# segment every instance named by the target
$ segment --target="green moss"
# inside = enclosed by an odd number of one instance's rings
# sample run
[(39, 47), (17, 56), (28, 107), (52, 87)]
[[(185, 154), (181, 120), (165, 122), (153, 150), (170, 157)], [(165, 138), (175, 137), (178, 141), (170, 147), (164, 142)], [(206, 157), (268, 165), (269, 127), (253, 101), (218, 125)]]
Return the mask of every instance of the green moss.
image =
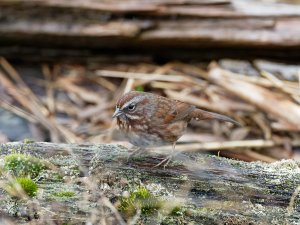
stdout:
[(181, 208), (183, 207), (177, 206), (173, 208), (170, 214), (172, 216), (183, 216), (184, 214), (184, 210)]
[(7, 155), (5, 158), (4, 169), (11, 173), (13, 175), (17, 177), (29, 177), (34, 178), (39, 175), (39, 174), (45, 167), (45, 163), (41, 160), (35, 157), (27, 155), (15, 153), (13, 154)]
[(34, 141), (30, 139), (25, 139), (24, 138), (23, 143), (28, 144), (34, 143)]
[(139, 188), (134, 192), (133, 193), (134, 196), (139, 199), (147, 199), (153, 196), (148, 189), (144, 187), (141, 187)]
[(6, 185), (5, 190), (13, 197), (22, 197), (22, 196), (19, 190), (19, 187), (21, 187), (25, 194), (30, 197), (34, 197), (36, 195), (38, 188), (37, 184), (35, 182), (28, 178), (20, 177), (22, 178), (18, 178)]
[(74, 196), (75, 194), (75, 192), (69, 191), (61, 191), (63, 192), (59, 192), (53, 193), (53, 196), (63, 198), (69, 198)]
[(160, 209), (162, 205), (162, 201), (157, 197), (150, 193), (150, 191), (144, 187), (140, 187), (129, 195), (129, 197), (122, 197), (120, 201), (121, 202), (119, 208), (122, 213), (127, 217), (133, 216), (139, 208), (140, 211), (141, 210), (142, 215), (150, 215), (156, 212)]
[(144, 92), (144, 87), (140, 85), (136, 87), (135, 90), (137, 91)]
[(63, 176), (60, 174), (53, 174), (51, 178), (52, 181), (55, 182), (62, 182), (63, 180)]
[(35, 196), (37, 192), (38, 188), (37, 184), (35, 182), (28, 178), (17, 178), (16, 180), (20, 185), (26, 194), (31, 197)]

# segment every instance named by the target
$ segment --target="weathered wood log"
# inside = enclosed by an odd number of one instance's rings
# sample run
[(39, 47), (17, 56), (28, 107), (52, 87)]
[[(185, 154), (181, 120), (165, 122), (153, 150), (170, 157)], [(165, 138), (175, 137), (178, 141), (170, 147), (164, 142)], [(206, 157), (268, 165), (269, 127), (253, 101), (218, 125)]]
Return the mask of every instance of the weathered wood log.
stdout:
[(288, 56), (299, 55), (300, 39), (300, 6), (288, 4), (254, 2), (242, 0), (220, 1), (168, 1), (162, 0), (156, 1), (107, 1), (103, 2), (91, 1), (62, 1), (50, 0), (36, 1), (20, 0), (14, 1), (0, 0), (0, 45), (5, 48), (0, 48), (0, 54), (13, 56), (17, 54), (11, 53), (16, 47), (21, 47), (24, 52), (24, 46), (36, 48), (54, 48), (97, 49), (102, 51), (109, 50), (106, 54), (114, 51), (133, 52), (139, 53), (147, 51), (158, 54), (167, 54), (160, 50), (166, 48), (172, 51), (179, 49), (188, 49), (187, 53), (199, 55), (214, 54), (214, 52), (232, 54), (244, 54), (244, 49), (254, 49), (258, 54), (262, 49), (274, 51), (278, 53), (283, 50), (290, 50)]
[[(53, 224), (48, 221), (55, 221), (60, 224), (67, 221), (71, 223), (88, 222), (96, 223), (100, 219), (112, 217), (106, 224), (125, 224), (125, 220), (133, 222), (132, 217), (124, 217), (124, 210), (120, 215), (117, 211), (120, 207), (120, 198), (134, 192), (140, 187), (145, 187), (158, 199), (162, 199), (163, 204), (156, 209), (155, 213), (144, 214), (135, 216), (138, 221), (143, 221), (143, 224), (187, 224), (192, 222), (196, 224), (298, 224), (300, 217), (300, 208), (298, 195), (295, 191), (300, 183), (300, 173), (299, 166), (295, 161), (285, 160), (275, 163), (269, 164), (257, 162), (249, 163), (227, 159), (220, 157), (196, 153), (190, 154), (177, 154), (174, 159), (166, 168), (160, 167), (154, 167), (160, 160), (152, 153), (132, 157), (128, 159), (129, 153), (127, 149), (119, 145), (107, 144), (101, 144), (95, 145), (87, 144), (21, 143), (8, 143), (0, 146), (0, 152), (1, 158), (13, 152), (26, 153), (47, 160), (53, 165), (36, 180), (41, 189), (36, 200), (29, 200), (30, 204), (35, 203), (34, 209), (37, 216), (36, 222), (42, 224)], [(0, 208), (7, 214), (12, 211), (8, 209), (9, 198), (5, 192), (0, 191)], [(72, 190), (77, 195), (67, 198), (53, 198), (53, 192)], [(19, 212), (17, 219), (20, 223), (22, 218)], [(171, 207), (178, 209), (175, 214)], [(1, 180), (6, 180), (3, 174)]]

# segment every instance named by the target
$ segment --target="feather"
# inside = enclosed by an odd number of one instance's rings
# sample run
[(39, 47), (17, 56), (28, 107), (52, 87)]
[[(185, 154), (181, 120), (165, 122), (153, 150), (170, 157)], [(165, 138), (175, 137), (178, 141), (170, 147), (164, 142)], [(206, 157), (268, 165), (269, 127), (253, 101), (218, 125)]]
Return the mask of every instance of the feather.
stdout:
[(208, 120), (214, 119), (218, 120), (232, 123), (238, 126), (241, 126), (241, 124), (234, 120), (226, 116), (219, 114), (211, 112), (206, 111), (201, 109), (196, 108), (191, 114), (192, 115), (192, 119), (199, 120), (203, 120), (210, 119)]

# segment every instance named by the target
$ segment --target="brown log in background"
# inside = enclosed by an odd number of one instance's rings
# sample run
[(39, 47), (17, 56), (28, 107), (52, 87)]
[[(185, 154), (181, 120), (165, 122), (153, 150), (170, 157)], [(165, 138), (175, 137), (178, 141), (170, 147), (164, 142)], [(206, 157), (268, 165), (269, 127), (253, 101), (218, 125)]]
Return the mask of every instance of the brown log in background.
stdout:
[[(180, 50), (183, 54), (177, 54), (179, 58), (190, 58), (195, 57), (210, 58), (226, 56), (247, 57), (251, 55), (256, 56), (286, 57), (295, 58), (299, 56), (300, 40), (300, 5), (262, 1), (232, 0), (223, 1), (219, 0), (207, 1), (196, 0), (176, 1), (139, 1), (135, 0), (127, 1), (59, 1), (51, 0), (35, 1), (31, 0), (27, 1), (21, 0), (14, 1), (0, 0), (0, 10), (0, 54), (16, 58), (21, 55), (41, 53), (50, 57), (54, 55), (79, 55), (83, 57), (97, 52), (111, 54), (123, 52), (142, 54), (148, 53), (169, 58)], [(86, 50), (80, 53), (74, 50)], [(168, 49), (168, 51), (161, 51), (161, 49)], [(64, 47), (63, 51), (58, 49)]]

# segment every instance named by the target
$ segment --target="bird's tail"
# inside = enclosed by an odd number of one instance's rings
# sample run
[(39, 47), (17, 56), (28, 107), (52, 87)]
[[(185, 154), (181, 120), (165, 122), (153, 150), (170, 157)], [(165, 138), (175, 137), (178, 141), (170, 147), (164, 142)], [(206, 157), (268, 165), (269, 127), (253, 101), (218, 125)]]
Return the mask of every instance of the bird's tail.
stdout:
[(203, 110), (196, 108), (198, 109), (193, 110), (192, 114), (192, 118), (198, 120), (210, 120), (214, 119), (218, 120), (232, 123), (238, 126), (241, 126), (241, 124), (234, 120), (226, 116), (219, 114), (211, 112), (210, 112)]

